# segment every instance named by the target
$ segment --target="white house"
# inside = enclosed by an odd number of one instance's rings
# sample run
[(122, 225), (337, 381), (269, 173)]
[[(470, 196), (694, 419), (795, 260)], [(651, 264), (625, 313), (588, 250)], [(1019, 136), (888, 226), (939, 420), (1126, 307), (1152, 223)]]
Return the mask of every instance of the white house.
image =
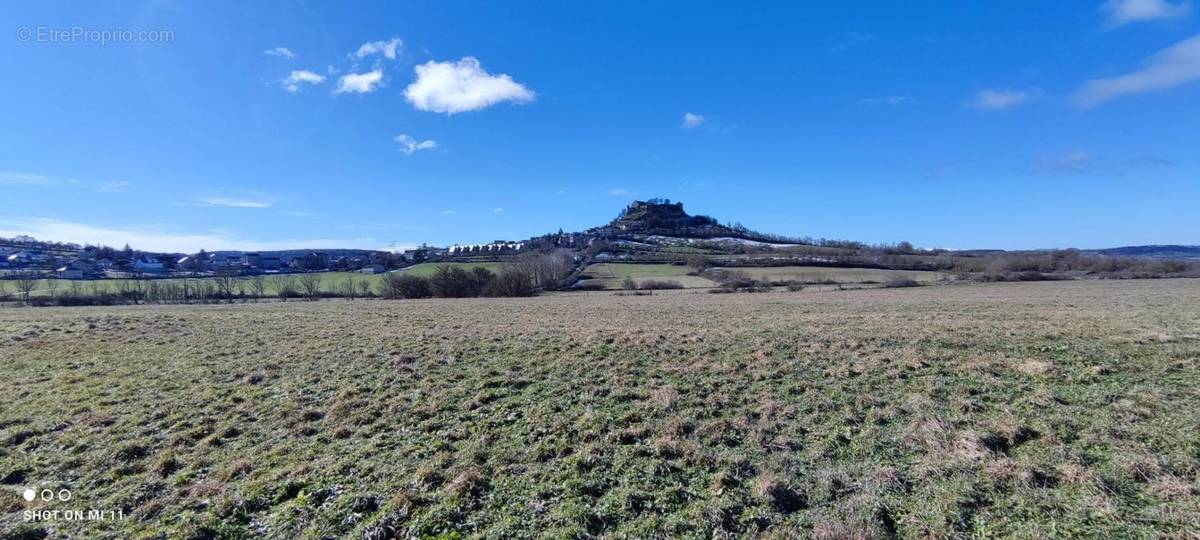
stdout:
[(133, 271), (137, 273), (163, 273), (165, 270), (163, 263), (152, 257), (145, 258), (141, 258), (134, 261), (132, 267)]

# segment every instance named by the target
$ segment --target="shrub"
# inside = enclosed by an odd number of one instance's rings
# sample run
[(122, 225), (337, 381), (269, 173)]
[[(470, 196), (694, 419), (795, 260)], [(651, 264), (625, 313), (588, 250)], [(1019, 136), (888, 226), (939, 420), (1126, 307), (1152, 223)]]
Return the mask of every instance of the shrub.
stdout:
[(898, 288), (917, 287), (921, 285), (918, 282), (910, 278), (901, 276), (893, 277), (883, 284), (883, 288)]
[(431, 296), (431, 286), (428, 279), (414, 275), (394, 273), (384, 274), (381, 286), (381, 297), (393, 299), (403, 299), (426, 298)]
[(514, 266), (509, 266), (493, 277), (485, 292), (486, 296), (505, 297), (527, 297), (534, 296), (536, 292), (534, 288), (532, 278), (529, 274)]
[(638, 289), (638, 284), (634, 279), (627, 277), (622, 282), (622, 289), (629, 291)]
[(685, 287), (677, 281), (670, 280), (645, 280), (638, 285), (638, 288), (644, 290), (652, 290), (681, 289)]
[(458, 298), (475, 296), (476, 280), (472, 275), (458, 266), (440, 265), (434, 269), (430, 282), (433, 295), (442, 298)]

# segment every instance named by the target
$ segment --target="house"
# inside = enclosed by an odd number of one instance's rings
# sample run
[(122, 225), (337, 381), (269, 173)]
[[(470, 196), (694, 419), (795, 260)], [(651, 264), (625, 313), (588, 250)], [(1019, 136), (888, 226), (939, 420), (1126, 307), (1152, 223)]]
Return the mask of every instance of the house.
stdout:
[(282, 260), (277, 256), (260, 256), (257, 268), (265, 270), (276, 270), (282, 267)]
[(81, 259), (77, 259), (66, 266), (56, 269), (57, 276), (62, 279), (83, 279), (94, 276), (98, 271), (95, 265), (87, 261)]
[(259, 268), (261, 256), (258, 252), (247, 252), (242, 254), (240, 261), (242, 265), (253, 268)]
[(159, 274), (165, 272), (165, 268), (162, 262), (155, 258), (151, 257), (135, 259), (131, 267), (133, 272), (147, 274)]
[(95, 266), (100, 270), (109, 270), (113, 268), (113, 261), (107, 258), (103, 258), (95, 261)]
[(371, 264), (373, 265), (368, 265), (358, 270), (358, 272), (366, 274), (379, 274), (385, 272), (386, 268), (382, 265), (376, 264)]
[(28, 264), (33, 261), (32, 255), (29, 252), (21, 251), (9, 255), (6, 259), (9, 264), (14, 266)]
[(234, 256), (224, 256), (212, 255), (210, 259), (210, 264), (214, 270), (225, 270), (233, 268), (238, 268), (239, 270), (242, 266), (241, 258)]

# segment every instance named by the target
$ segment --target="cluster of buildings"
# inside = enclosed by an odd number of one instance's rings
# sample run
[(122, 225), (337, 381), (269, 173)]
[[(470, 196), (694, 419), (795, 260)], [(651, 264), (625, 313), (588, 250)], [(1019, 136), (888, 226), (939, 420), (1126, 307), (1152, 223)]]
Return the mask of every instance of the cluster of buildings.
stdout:
[(446, 251), (446, 254), (451, 255), (484, 254), (515, 253), (521, 251), (525, 245), (524, 243), (518, 243), (502, 241), (494, 241), (496, 242), (485, 244), (457, 245), (450, 246)]

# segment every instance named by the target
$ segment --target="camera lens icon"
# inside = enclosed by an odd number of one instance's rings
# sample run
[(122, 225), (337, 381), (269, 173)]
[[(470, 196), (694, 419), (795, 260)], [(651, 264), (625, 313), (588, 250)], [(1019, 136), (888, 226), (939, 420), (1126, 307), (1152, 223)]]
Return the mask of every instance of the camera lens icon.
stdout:
[(26, 488), (23, 493), (24, 500), (31, 502), (35, 500), (37, 496), (37, 494), (35, 490), (31, 488)]

